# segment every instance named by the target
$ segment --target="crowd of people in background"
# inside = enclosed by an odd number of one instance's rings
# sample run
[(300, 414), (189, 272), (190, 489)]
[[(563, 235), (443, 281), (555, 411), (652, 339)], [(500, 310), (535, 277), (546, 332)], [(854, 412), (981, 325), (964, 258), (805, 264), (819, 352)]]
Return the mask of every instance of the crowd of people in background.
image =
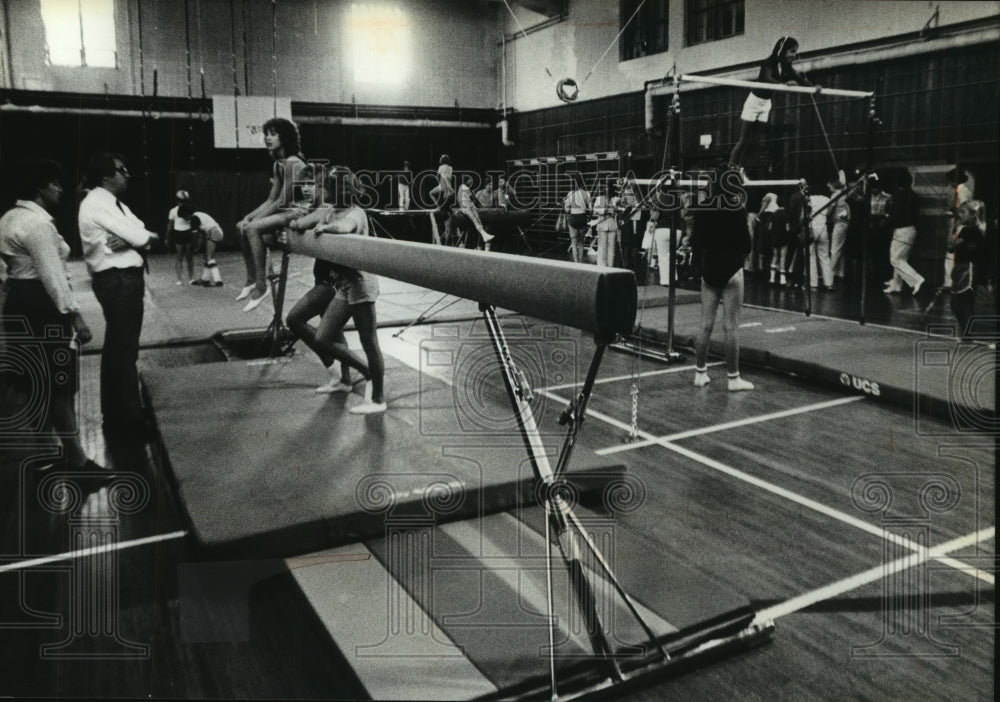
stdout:
[[(669, 207), (627, 179), (604, 178), (588, 186), (578, 172), (559, 203), (559, 225), (569, 240), (567, 259), (635, 270), (675, 266), (669, 248), (695, 252), (702, 291), (703, 321), (695, 385), (708, 383), (705, 355), (718, 307), (723, 307), (730, 391), (754, 387), (739, 378), (737, 329), (745, 272), (778, 287), (857, 292), (864, 274), (884, 280), (884, 295), (948, 296), (960, 336), (966, 335), (975, 310), (977, 289), (995, 285), (996, 214), (990, 222), (984, 201), (976, 198), (974, 175), (959, 167), (938, 187), (950, 195), (940, 214), (952, 217), (939, 245), (935, 287), (910, 261), (918, 239), (938, 233), (920, 231), (929, 219), (907, 168), (845, 180), (843, 173), (824, 182), (804, 182), (783, 191), (741, 192), (740, 203), (724, 213), (692, 201), (694, 190)], [(136, 365), (144, 312), (146, 255), (157, 236), (122, 202), (131, 176), (121, 155), (102, 151), (89, 161), (77, 218), (83, 254), (106, 327), (101, 363), (100, 401), (107, 432), (150, 435), (143, 417)], [(61, 330), (52, 351), (72, 354), (92, 336), (66, 276), (69, 248), (55, 227), (53, 214), (62, 194), (62, 169), (53, 160), (35, 159), (21, 165), (17, 204), (0, 219), (0, 252), (6, 268), (5, 331), (8, 341), (36, 336), (48, 325)], [(251, 310), (269, 295), (267, 250), (284, 236), (369, 235), (369, 219), (356, 200), (361, 187), (349, 167), (334, 166), (321, 181), (302, 155), (296, 126), (278, 117), (264, 125), (265, 144), (273, 160), (268, 197), (236, 223), (247, 276), (237, 298)], [(313, 287), (288, 313), (288, 327), (314, 352), (328, 370), (330, 380), (317, 388), (318, 393), (350, 392), (359, 380), (366, 383), (365, 400), (350, 411), (365, 414), (385, 411), (384, 365), (376, 333), (377, 277), (317, 259)], [(493, 238), (479, 212), (516, 208), (516, 190), (502, 177), (481, 179), (482, 188), (465, 172), (456, 173), (448, 155), (441, 155), (431, 195), (435, 214), (455, 222), (467, 246), (489, 250)], [(188, 190), (179, 190), (167, 217), (165, 245), (175, 253), (176, 285), (223, 286), (214, 252), (224, 238), (224, 226), (198, 206)], [(85, 455), (76, 435), (71, 401), (78, 379), (72, 377), (51, 399), (48, 424), (63, 440), (66, 466), (85, 472), (101, 468)], [(395, 189), (397, 209), (413, 208), (415, 179), (410, 163), (405, 161)], [(349, 349), (342, 330), (353, 317), (365, 358)], [(195, 276), (194, 255), (203, 252), (201, 275)], [(743, 178), (742, 170), (728, 163), (721, 168)], [(13, 328), (13, 318), (27, 320), (28, 328)]]
[[(908, 169), (900, 169), (880, 178), (877, 173), (868, 179), (870, 194), (866, 196), (862, 177), (849, 184), (840, 179), (827, 180), (821, 192), (811, 190), (806, 182), (790, 194), (765, 192), (755, 213), (750, 215), (748, 224), (754, 246), (746, 270), (764, 276), (772, 286), (832, 291), (842, 287), (857, 295), (866, 272), (870, 281), (883, 281), (882, 293), (886, 295), (938, 296), (964, 289), (995, 285), (996, 223), (988, 224), (983, 201), (974, 198), (974, 178), (968, 170), (959, 168), (949, 175), (949, 182), (924, 184), (938, 195), (938, 203), (927, 203), (914, 189), (914, 177)], [(964, 204), (976, 211), (981, 240), (974, 252), (957, 253), (959, 231), (971, 225), (962, 221)], [(940, 271), (923, 270), (941, 283), (934, 289), (910, 261), (919, 238), (934, 251)], [(962, 257), (973, 282), (955, 282), (954, 262), (957, 255)], [(956, 315), (960, 334), (966, 331), (963, 317)], [(804, 194), (807, 207), (796, 206)], [(865, 213), (866, 201), (870, 203), (870, 213)]]

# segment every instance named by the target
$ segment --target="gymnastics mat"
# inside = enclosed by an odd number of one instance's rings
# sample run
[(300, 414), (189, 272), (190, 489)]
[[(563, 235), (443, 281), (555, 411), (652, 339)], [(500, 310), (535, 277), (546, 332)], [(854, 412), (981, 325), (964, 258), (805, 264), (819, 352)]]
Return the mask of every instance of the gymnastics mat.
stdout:
[[(348, 408), (362, 401), (360, 393), (319, 395), (313, 389), (327, 379), (325, 370), (312, 358), (293, 356), (279, 359), (206, 364), (143, 371), (143, 379), (159, 432), (159, 444), (195, 541), (212, 556), (268, 558), (294, 555), (383, 535), (398, 519), (436, 524), (480, 517), (537, 500), (537, 488), (522, 440), (509, 420), (512, 414), (503, 392), (487, 382), (467, 398), (468, 386), (456, 387), (386, 357), (386, 393), (390, 409), (382, 415), (351, 415)], [(624, 469), (579, 448), (571, 461), (568, 480), (581, 495), (600, 501), (606, 488), (624, 475)], [(554, 459), (564, 435), (554, 419), (559, 409), (552, 403), (541, 411), (551, 432), (545, 439)]]

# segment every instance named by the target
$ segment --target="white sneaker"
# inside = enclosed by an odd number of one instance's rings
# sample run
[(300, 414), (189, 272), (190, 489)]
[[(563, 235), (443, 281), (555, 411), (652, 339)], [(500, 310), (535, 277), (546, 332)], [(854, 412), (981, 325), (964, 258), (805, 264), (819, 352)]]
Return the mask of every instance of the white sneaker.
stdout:
[(366, 384), (364, 396), (364, 403), (350, 408), (349, 412), (353, 414), (373, 414), (385, 412), (387, 409), (387, 402), (375, 403), (372, 398), (373, 394), (371, 381)]
[(250, 294), (255, 290), (255, 284), (250, 284), (243, 287), (240, 292), (236, 299), (238, 301), (242, 300), (250, 296)]
[(480, 230), (481, 236), (484, 243), (488, 243), (492, 241), (496, 236), (490, 234), (484, 230)]
[(243, 309), (243, 312), (250, 312), (261, 304), (267, 298), (268, 291), (259, 292), (255, 289), (250, 295), (249, 300)]
[(728, 390), (731, 392), (748, 391), (754, 389), (754, 385), (748, 381), (741, 379), (738, 374), (736, 377), (728, 376)]
[(693, 385), (698, 388), (706, 386), (711, 380), (706, 371), (696, 371)]

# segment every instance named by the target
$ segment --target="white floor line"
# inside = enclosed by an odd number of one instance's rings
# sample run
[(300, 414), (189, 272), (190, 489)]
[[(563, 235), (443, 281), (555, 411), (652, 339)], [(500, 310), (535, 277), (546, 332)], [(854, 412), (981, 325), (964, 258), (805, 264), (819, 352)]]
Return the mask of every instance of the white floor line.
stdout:
[(87, 548), (8, 564), (0, 565), (0, 573), (3, 573), (27, 569), (62, 561), (91, 556), (112, 551), (116, 551), (184, 537), (188, 535), (186, 531), (176, 531), (165, 534), (122, 542), (118, 542), (94, 548)]
[[(922, 547), (916, 543), (887, 532), (876, 525), (870, 524), (845, 513), (767, 482), (673, 443), (658, 438), (640, 430), (639, 435), (644, 439), (685, 456), (704, 465), (761, 488), (767, 491), (883, 539), (887, 539), (912, 550), (919, 551)], [(383, 349), (398, 360), (419, 370), (419, 352), (416, 348), (387, 343)], [(592, 409), (587, 409), (587, 415), (626, 432), (631, 432), (631, 426), (614, 418)], [(949, 565), (962, 572), (975, 574), (981, 571), (956, 561)], [(548, 390), (541, 390), (539, 393), (557, 402), (567, 404), (568, 400)]]
[[(796, 612), (819, 602), (833, 598), (906, 569), (920, 565), (933, 558), (943, 560), (947, 553), (995, 538), (995, 527), (991, 527), (945, 542), (931, 549), (923, 549), (889, 563), (885, 563), (831, 584), (795, 597), (785, 602), (760, 611), (756, 616), (756, 622), (766, 622)], [(977, 575), (990, 575), (976, 569)], [(992, 583), (992, 575), (987, 582)]]
[[(605, 378), (596, 379), (594, 385), (635, 379), (636, 377), (642, 378), (666, 374), (682, 372), (694, 370), (696, 366), (692, 365), (677, 366), (664, 369), (649, 371), (633, 374), (616, 376)], [(541, 390), (545, 391), (554, 391), (583, 386), (583, 380), (581, 382), (550, 386)], [(706, 367), (711, 367), (724, 365), (724, 361), (719, 361), (708, 363)]]
[[(920, 544), (887, 531), (877, 525), (866, 522), (853, 516), (739, 470), (679, 445), (660, 439), (640, 430), (638, 434), (650, 442), (682, 455), (703, 465), (757, 487), (778, 496), (878, 537), (915, 551), (923, 548)], [(588, 409), (586, 414), (618, 428), (632, 431), (630, 426), (604, 414)], [(568, 402), (568, 400), (550, 392), (543, 392), (546, 396), (558, 402)], [(955, 569), (964, 572), (977, 571), (969, 566), (959, 563)]]
[[(990, 585), (995, 587), (995, 576), (988, 572), (973, 567), (962, 562), (946, 556), (935, 556), (935, 560), (951, 568), (958, 570), (974, 570), (976, 577)], [(996, 558), (992, 556), (990, 558)]]
[(595, 451), (597, 455), (608, 455), (654, 445), (658, 442), (665, 441), (675, 441), (696, 436), (717, 432), (748, 425), (797, 415), (859, 401), (866, 399), (865, 395), (856, 395), (799, 407), (791, 409), (700, 428), (688, 430), (673, 434), (633, 443), (609, 447)]

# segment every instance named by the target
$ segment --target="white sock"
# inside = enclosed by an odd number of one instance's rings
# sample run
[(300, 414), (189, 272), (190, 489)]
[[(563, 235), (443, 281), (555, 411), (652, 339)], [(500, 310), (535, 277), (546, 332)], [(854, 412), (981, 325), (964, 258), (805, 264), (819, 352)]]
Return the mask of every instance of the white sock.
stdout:
[(754, 389), (754, 385), (748, 381), (741, 379), (738, 372), (734, 374), (727, 374), (728, 384), (728, 388), (729, 392), (747, 391)]
[(703, 387), (708, 384), (711, 380), (707, 373), (707, 367), (701, 368), (696, 367), (696, 372), (694, 380), (694, 387)]

